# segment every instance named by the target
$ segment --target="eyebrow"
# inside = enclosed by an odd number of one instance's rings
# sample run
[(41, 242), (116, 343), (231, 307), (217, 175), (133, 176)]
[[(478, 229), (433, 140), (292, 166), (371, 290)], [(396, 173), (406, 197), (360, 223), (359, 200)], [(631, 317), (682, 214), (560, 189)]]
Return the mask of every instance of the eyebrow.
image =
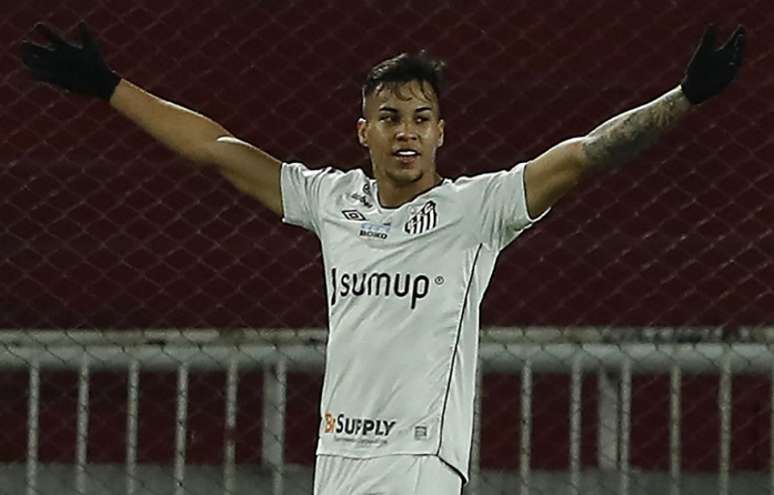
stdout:
[[(378, 111), (382, 112), (399, 113), (399, 110), (393, 107), (385, 106), (383, 106), (378, 109)], [(433, 109), (432, 107), (428, 106), (424, 106), (418, 108), (413, 111), (417, 113), (425, 111), (432, 111)]]

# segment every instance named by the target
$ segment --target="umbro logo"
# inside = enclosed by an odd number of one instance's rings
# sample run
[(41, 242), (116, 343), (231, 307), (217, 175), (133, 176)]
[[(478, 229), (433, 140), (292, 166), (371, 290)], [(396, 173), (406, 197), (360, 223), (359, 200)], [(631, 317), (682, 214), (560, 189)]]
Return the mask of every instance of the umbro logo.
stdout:
[(420, 234), (428, 231), (436, 227), (438, 222), (438, 218), (436, 204), (434, 201), (427, 201), (420, 209), (413, 213), (411, 215), (404, 227), (404, 231), (408, 234)]
[(342, 210), (341, 212), (347, 220), (354, 221), (365, 221), (366, 217), (358, 210)]

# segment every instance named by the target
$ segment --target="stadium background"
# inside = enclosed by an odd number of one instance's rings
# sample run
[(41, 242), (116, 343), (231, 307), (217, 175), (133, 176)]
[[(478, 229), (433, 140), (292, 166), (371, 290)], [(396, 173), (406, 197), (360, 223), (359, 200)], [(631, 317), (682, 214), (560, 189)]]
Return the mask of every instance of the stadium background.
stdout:
[[(359, 114), (359, 87), (369, 66), (397, 52), (425, 48), (449, 61), (449, 85), (441, 106), (447, 121), (447, 142), (438, 157), (441, 173), (450, 177), (501, 169), (532, 157), (564, 138), (584, 134), (605, 119), (675, 87), (707, 22), (718, 22), (724, 39), (738, 22), (749, 29), (748, 56), (739, 81), (723, 96), (700, 107), (654, 149), (625, 168), (600, 177), (562, 202), (543, 222), (503, 253), (482, 310), (484, 327), (713, 327), (730, 336), (741, 327), (758, 329), (774, 323), (774, 178), (768, 158), (774, 153), (773, 17), (766, 1), (598, 1), (362, 2), (121, 2), (104, 0), (61, 4), (34, 1), (6, 8), (2, 22), (2, 145), (0, 149), (0, 328), (61, 330), (208, 329), (273, 328), (280, 332), (326, 325), (318, 242), (311, 234), (281, 224), (255, 202), (239, 194), (214, 172), (194, 170), (117, 116), (107, 106), (32, 83), (18, 58), (18, 44), (39, 20), (72, 34), (82, 18), (97, 32), (107, 59), (120, 74), (161, 96), (199, 110), (244, 139), (285, 160), (349, 168), (367, 166), (367, 156), (355, 141), (354, 126)], [(518, 467), (518, 376), (490, 374), (484, 377), (481, 466), (492, 469)], [(769, 379), (763, 375), (735, 377), (733, 468), (760, 471), (769, 466)], [(638, 376), (634, 380), (631, 463), (641, 469), (667, 469), (667, 376)], [(717, 376), (695, 375), (684, 380), (683, 469), (704, 472), (717, 470)], [(533, 468), (566, 469), (569, 377), (542, 374), (534, 382)], [(77, 372), (43, 371), (40, 462), (73, 462)], [(91, 386), (92, 408), (88, 453), (91, 462), (122, 462), (124, 449), (126, 378), (118, 373), (94, 373)], [(191, 375), (188, 462), (213, 465), (222, 461), (223, 423), (223, 372)], [(143, 372), (139, 461), (166, 464), (172, 457), (175, 373)], [(319, 376), (293, 372), (289, 374), (286, 462), (311, 465), (318, 420)], [(0, 463), (20, 463), (25, 459), (27, 373), (19, 369), (0, 374)], [(238, 463), (260, 462), (260, 378), (244, 375), (239, 390)], [(595, 395), (584, 393), (583, 463), (596, 464)], [(594, 389), (595, 376), (586, 376), (584, 389)]]

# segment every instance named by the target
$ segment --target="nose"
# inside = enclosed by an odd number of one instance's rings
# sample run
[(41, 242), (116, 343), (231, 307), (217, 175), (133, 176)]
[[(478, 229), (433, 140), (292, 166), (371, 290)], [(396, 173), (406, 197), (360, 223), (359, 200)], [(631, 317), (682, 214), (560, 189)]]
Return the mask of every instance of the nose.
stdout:
[(407, 141), (416, 140), (418, 137), (415, 127), (411, 121), (403, 121), (397, 126), (396, 133), (396, 139), (400, 141)]

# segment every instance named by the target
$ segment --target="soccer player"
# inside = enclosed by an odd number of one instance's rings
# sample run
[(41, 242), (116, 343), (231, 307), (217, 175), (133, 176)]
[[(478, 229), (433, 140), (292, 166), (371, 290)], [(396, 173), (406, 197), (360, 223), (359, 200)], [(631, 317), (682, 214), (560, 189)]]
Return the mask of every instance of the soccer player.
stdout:
[(23, 60), (35, 78), (78, 93), (101, 98), (156, 139), (195, 164), (214, 167), (244, 193), (249, 194), (287, 222), (313, 231), (321, 242), (326, 277), (329, 329), (314, 487), (314, 494), (445, 495), (459, 493), (467, 477), (472, 428), (480, 304), (499, 253), (568, 192), (600, 170), (622, 164), (648, 148), (698, 104), (722, 92), (734, 79), (743, 60), (745, 32), (740, 26), (724, 45), (717, 47), (715, 28), (707, 29), (680, 84), (654, 100), (612, 118), (586, 135), (561, 142), (536, 158), (503, 171), (455, 179), (441, 177), (436, 166), (436, 153), (445, 140), (440, 98), (443, 64), (424, 55), (398, 55), (371, 68), (362, 90), (362, 115), (357, 124), (357, 137), (370, 155), (373, 178), (361, 170), (311, 169), (300, 163), (284, 163), (238, 138), (205, 116), (154, 96), (116, 74), (106, 65), (89, 30), (81, 25), (81, 45), (70, 43), (42, 25), (37, 30), (49, 39), (47, 46), (23, 43)]

